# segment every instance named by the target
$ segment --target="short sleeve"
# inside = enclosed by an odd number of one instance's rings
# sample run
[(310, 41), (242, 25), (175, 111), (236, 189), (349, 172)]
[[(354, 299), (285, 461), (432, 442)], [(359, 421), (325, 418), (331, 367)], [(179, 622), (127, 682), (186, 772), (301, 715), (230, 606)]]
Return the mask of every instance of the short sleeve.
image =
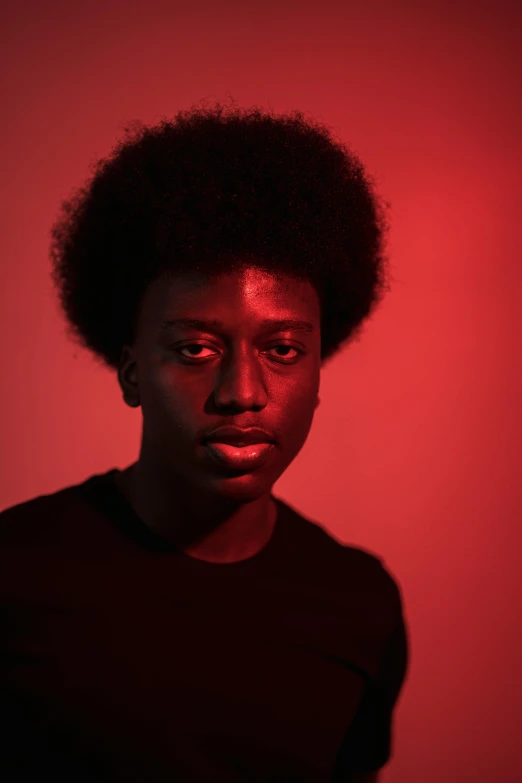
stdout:
[(361, 702), (354, 719), (344, 737), (336, 761), (333, 783), (342, 783), (349, 780), (349, 773), (375, 771), (381, 768), (390, 760), (392, 753), (393, 712), (404, 682), (408, 666), (409, 654), (409, 646), (403, 613), (401, 608), (399, 619), (383, 653), (377, 678), (367, 681)]

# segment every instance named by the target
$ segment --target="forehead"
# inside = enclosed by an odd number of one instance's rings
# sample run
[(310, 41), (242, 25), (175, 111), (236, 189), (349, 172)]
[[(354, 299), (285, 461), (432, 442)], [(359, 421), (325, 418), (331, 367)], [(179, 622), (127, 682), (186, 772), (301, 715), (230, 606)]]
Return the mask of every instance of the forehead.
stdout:
[(250, 318), (257, 319), (295, 315), (307, 316), (308, 320), (318, 320), (320, 316), (320, 307), (318, 295), (309, 281), (265, 271), (256, 267), (250, 267), (214, 277), (198, 273), (190, 273), (158, 279), (149, 288), (143, 302), (142, 315), (148, 322), (178, 315), (210, 316), (231, 323), (238, 319)]

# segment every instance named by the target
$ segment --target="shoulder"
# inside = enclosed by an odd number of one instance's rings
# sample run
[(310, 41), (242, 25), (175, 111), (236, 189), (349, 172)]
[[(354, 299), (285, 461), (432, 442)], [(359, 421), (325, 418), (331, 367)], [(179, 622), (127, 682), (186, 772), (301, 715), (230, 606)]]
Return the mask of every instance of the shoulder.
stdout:
[(101, 482), (95, 479), (104, 479), (105, 473), (91, 477), (81, 482), (63, 487), (53, 491), (46, 492), (7, 507), (0, 511), (0, 545), (32, 544), (43, 541), (59, 529), (84, 508), (87, 493)]
[(285, 563), (289, 562), (292, 575), (336, 596), (349, 599), (356, 611), (358, 607), (382, 626), (381, 631), (386, 636), (399, 621), (402, 610), (401, 591), (397, 580), (381, 555), (365, 547), (341, 541), (322, 523), (297, 510), (287, 502), (277, 499), (284, 521), (284, 528), (288, 535), (284, 548), (286, 554)]

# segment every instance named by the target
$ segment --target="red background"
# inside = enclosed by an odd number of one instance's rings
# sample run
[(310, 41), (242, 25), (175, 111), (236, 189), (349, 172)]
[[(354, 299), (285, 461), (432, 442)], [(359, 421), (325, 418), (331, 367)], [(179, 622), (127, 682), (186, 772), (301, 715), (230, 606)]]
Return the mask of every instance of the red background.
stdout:
[(1, 60), (3, 78), (1, 288), (1, 509), (84, 480), (90, 475), (130, 464), (138, 455), (141, 412), (124, 406), (116, 379), (68, 341), (49, 278), (48, 233), (62, 199), (87, 178), (89, 164), (110, 151), (127, 119), (153, 122), (205, 98), (271, 107), (278, 113), (300, 108), (330, 126), (360, 154), (392, 208), (391, 253), (396, 282), (359, 343), (337, 357), (321, 376), (321, 402), (307, 443), (274, 490), (341, 540), (378, 552), (402, 587), (412, 646), (410, 672), (396, 712), (395, 755), (383, 772), (382, 783), (514, 783), (521, 780), (522, 459), (521, 202), (521, 14), (515, 3), (266, 2), (65, 2), (41, 1), (3, 4)]

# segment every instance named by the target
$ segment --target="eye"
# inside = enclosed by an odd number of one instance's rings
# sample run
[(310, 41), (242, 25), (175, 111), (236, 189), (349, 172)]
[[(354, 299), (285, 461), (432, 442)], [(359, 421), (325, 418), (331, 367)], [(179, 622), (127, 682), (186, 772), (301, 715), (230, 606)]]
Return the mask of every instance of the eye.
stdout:
[[(188, 356), (182, 352), (188, 349), (203, 349), (212, 350), (209, 347), (199, 343), (193, 343), (178, 347), (173, 349), (185, 359), (191, 359), (195, 361), (210, 358), (206, 356), (201, 357), (199, 353), (197, 356)], [(282, 349), (286, 351), (294, 351), (298, 355), (304, 353), (299, 349), (286, 344), (279, 344), (267, 349), (270, 350)], [(278, 358), (284, 359), (295, 360), (298, 356), (290, 356), (282, 355)], [(272, 357), (276, 361), (277, 361), (277, 357)]]

